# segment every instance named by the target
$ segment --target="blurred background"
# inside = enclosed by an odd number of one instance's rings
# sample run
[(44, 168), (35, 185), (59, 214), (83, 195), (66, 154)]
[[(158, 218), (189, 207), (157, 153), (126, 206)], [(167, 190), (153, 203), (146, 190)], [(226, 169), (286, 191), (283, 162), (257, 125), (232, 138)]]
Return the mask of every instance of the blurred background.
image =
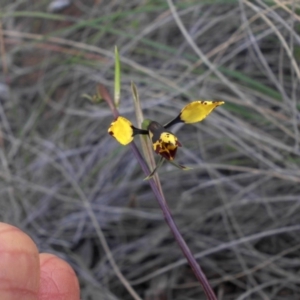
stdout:
[[(193, 168), (189, 171), (180, 171), (170, 164), (164, 164), (159, 173), (163, 189), (176, 223), (220, 299), (300, 299), (300, 237), (300, 169), (299, 129), (300, 55), (300, 5), (298, 1), (264, 0), (243, 0), (175, 1), (169, 0), (119, 1), (97, 0), (17, 1), (1, 0), (0, 49), (0, 220), (18, 226), (32, 237), (40, 251), (54, 253), (70, 263), (79, 277), (82, 299), (132, 299), (115, 274), (107, 259), (99, 234), (100, 228), (120, 270), (141, 298), (150, 300), (205, 299), (204, 294), (171, 234), (142, 171), (128, 147), (123, 147), (106, 133), (113, 118), (106, 102), (94, 103), (83, 96), (96, 94), (97, 84), (102, 83), (113, 94), (114, 70), (114, 46), (118, 45), (122, 67), (122, 86), (120, 112), (137, 126), (130, 86), (132, 80), (138, 88), (145, 117), (164, 123), (176, 116), (184, 105), (193, 100), (212, 100), (225, 101), (225, 105), (219, 107), (202, 123), (190, 125), (177, 125), (172, 128), (183, 146), (177, 153), (176, 161)], [(92, 221), (90, 211), (97, 217)]]

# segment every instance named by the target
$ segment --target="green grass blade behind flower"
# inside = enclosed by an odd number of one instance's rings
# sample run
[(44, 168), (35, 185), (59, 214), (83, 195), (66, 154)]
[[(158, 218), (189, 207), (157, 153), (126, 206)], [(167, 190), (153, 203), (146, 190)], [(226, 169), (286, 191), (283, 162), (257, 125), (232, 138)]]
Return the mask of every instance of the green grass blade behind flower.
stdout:
[[(156, 164), (155, 159), (153, 153), (153, 148), (151, 143), (148, 137), (143, 135), (140, 135), (140, 137), (142, 148), (143, 153), (148, 166), (150, 170), (155, 170), (156, 168)], [(148, 129), (143, 127), (144, 122), (144, 118), (140, 103), (140, 100), (137, 88), (133, 82), (131, 84), (131, 88), (134, 100), (134, 104), (137, 122), (138, 127), (144, 129)], [(154, 178), (155, 182), (158, 187), (160, 192), (163, 194), (163, 193), (158, 173), (152, 174), (151, 172), (153, 178)]]
[(117, 109), (119, 107), (120, 99), (121, 81), (121, 76), (120, 63), (120, 59), (118, 49), (116, 45), (115, 48), (115, 65), (114, 90), (114, 102)]
[[(156, 165), (151, 144), (148, 137), (143, 135), (140, 135), (141, 143), (143, 151), (143, 153), (147, 162), (149, 168), (151, 169), (155, 168)], [(147, 128), (142, 128), (142, 125), (144, 121), (144, 118), (140, 103), (140, 101), (136, 85), (132, 82), (131, 84), (131, 88), (134, 100), (134, 104), (137, 122), (137, 127), (140, 128), (145, 129)]]

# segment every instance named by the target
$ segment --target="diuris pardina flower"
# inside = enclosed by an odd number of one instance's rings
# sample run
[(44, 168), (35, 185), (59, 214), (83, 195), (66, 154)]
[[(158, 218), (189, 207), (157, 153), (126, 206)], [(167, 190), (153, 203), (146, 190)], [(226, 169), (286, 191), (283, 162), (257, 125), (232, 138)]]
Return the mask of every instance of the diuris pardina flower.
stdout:
[(134, 135), (141, 134), (148, 134), (148, 131), (146, 130), (139, 129), (133, 126), (131, 122), (127, 119), (121, 116), (119, 116), (116, 120), (112, 122), (108, 130), (108, 133), (116, 139), (120, 144), (125, 145), (126, 145), (133, 141)]
[[(178, 167), (182, 169), (187, 169), (185, 166), (178, 165), (173, 162), (178, 147), (182, 146), (175, 135), (166, 129), (179, 122), (188, 123), (194, 123), (199, 122), (206, 118), (217, 106), (224, 104), (224, 101), (195, 101), (186, 105), (181, 111), (178, 116), (163, 126), (156, 121), (146, 120), (147, 126), (147, 130), (140, 129), (133, 126), (129, 120), (121, 116), (111, 123), (111, 125), (108, 130), (108, 133), (117, 139), (117, 141), (123, 145), (129, 144), (137, 134), (148, 134), (152, 142), (153, 148), (156, 153), (161, 155), (165, 159), (171, 162)], [(152, 177), (157, 168), (147, 177), (148, 178)]]
[(195, 101), (186, 105), (181, 111), (177, 117), (168, 123), (164, 125), (165, 129), (177, 123), (183, 122), (184, 123), (194, 123), (199, 122), (206, 118), (216, 107), (221, 105), (225, 103), (222, 101)]
[(181, 145), (176, 136), (169, 131), (166, 130), (162, 125), (157, 122), (149, 120), (149, 124), (147, 128), (148, 132), (149, 132), (149, 136), (152, 142), (154, 151), (158, 154), (159, 154), (163, 157), (168, 160), (173, 160), (176, 154), (177, 148), (182, 146)]

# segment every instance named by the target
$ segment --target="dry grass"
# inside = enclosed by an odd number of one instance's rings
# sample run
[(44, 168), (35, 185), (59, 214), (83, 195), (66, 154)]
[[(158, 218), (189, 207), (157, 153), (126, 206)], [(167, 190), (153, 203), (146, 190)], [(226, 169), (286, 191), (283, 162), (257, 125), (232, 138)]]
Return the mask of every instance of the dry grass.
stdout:
[(18, 226), (32, 236), (40, 250), (55, 253), (70, 262), (80, 278), (83, 299), (132, 299), (114, 273), (106, 258), (87, 207), (91, 208), (121, 271), (142, 299), (204, 299), (204, 294), (185, 262), (165, 223), (151, 191), (129, 148), (118, 145), (106, 132), (113, 116), (105, 103), (94, 105), (83, 98), (82, 94), (94, 95), (98, 82), (113, 90), (113, 53), (115, 44), (119, 47), (122, 65), (122, 98), (120, 112), (135, 121), (130, 82), (134, 81), (139, 90), (145, 117), (165, 122), (175, 116), (183, 105), (193, 99), (223, 100), (227, 102), (201, 124), (174, 127), (174, 131), (184, 147), (178, 150), (177, 161), (192, 167), (191, 171), (183, 172), (166, 163), (160, 171), (162, 186), (176, 222), (205, 272), (220, 299), (300, 299), (299, 263), (300, 195), (299, 103), (300, 81), (300, 6), (298, 1), (265, 0), (217, 1), (184, 1), (176, 3), (176, 12), (171, 0), (123, 1), (122, 6), (116, 1), (75, 1), (68, 7), (57, 13), (46, 12), (50, 1), (2, 1), (0, 38), (1, 52), (0, 95), (0, 219)]

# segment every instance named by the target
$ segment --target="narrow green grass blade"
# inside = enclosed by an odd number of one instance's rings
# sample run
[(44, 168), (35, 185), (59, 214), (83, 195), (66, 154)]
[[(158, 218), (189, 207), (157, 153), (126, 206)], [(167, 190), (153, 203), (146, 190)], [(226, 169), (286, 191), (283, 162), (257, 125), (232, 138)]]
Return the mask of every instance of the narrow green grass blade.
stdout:
[(120, 63), (120, 59), (118, 49), (116, 45), (115, 47), (115, 68), (114, 87), (114, 101), (116, 108), (118, 108), (120, 103), (120, 99), (121, 81), (121, 74)]
[[(141, 141), (142, 149), (149, 168), (152, 169), (155, 167), (155, 162), (153, 154), (152, 146), (147, 136), (142, 136), (140, 137)], [(137, 88), (133, 82), (131, 84), (132, 95), (133, 94), (135, 110), (137, 122), (139, 129), (144, 122), (144, 120), (143, 113), (141, 108), (139, 96), (137, 89)], [(144, 128), (142, 125), (142, 129), (146, 129), (148, 128)]]
[[(140, 137), (143, 153), (146, 161), (150, 170), (152, 170), (156, 169), (156, 165), (155, 160), (153, 153), (153, 148), (152, 144), (150, 140), (147, 136), (141, 135)], [(143, 115), (142, 109), (141, 108), (139, 96), (137, 88), (133, 82), (131, 84), (131, 88), (134, 100), (134, 103), (138, 127), (142, 127), (142, 129), (148, 129), (146, 128), (145, 127), (145, 121)], [(156, 172), (152, 173), (148, 175), (148, 178), (151, 174), (156, 183), (158, 188), (162, 194), (164, 194), (163, 193), (160, 181), (158, 174)]]

